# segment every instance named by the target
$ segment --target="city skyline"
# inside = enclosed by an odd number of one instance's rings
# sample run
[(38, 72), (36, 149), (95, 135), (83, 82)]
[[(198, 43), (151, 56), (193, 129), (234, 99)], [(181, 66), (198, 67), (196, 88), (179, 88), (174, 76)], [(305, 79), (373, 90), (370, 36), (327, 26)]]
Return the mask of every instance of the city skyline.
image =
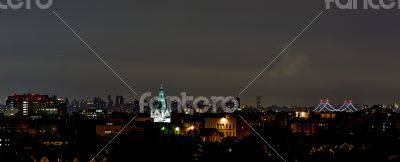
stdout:
[[(84, 1), (76, 5), (70, 1), (57, 1), (51, 8), (60, 13), (95, 50), (140, 94), (149, 90), (156, 93), (158, 85), (162, 83), (166, 86), (168, 95), (177, 95), (181, 92), (187, 92), (195, 96), (209, 96), (213, 95), (236, 96), (259, 71), (324, 7), (323, 1), (314, 0), (305, 2), (294, 2), (288, 1), (272, 2), (252, 1), (245, 3), (238, 1), (216, 1), (186, 2), (178, 1), (128, 2)], [(241, 97), (243, 104), (253, 104), (256, 96), (262, 96), (263, 103), (269, 105), (313, 105), (321, 98), (329, 98), (339, 103), (346, 97), (365, 104), (392, 103), (400, 98), (398, 94), (400, 76), (397, 68), (399, 57), (396, 51), (400, 50), (395, 44), (400, 34), (396, 31), (400, 25), (396, 20), (399, 11), (379, 11), (367, 10), (363, 11), (329, 10), (324, 13), (284, 54), (281, 58), (256, 81)], [(136, 97), (96, 58), (88, 50), (49, 10), (8, 10), (0, 18), (11, 23), (1, 27), (5, 33), (0, 39), (3, 49), (0, 62), (0, 73), (7, 78), (0, 81), (0, 97), (5, 98), (13, 91), (20, 92), (55, 93), (62, 97), (81, 98), (119, 94), (131, 99)]]
[[(241, 102), (241, 98), (236, 98), (240, 104), (240, 107), (266, 108), (271, 107), (283, 107), (281, 108), (290, 107), (298, 108), (305, 107), (303, 108), (319, 107), (324, 104), (328, 104), (328, 107), (333, 105), (336, 106), (340, 106), (345, 105), (350, 103), (358, 105), (359, 107), (366, 106), (382, 105), (395, 107), (398, 106), (399, 100), (395, 100), (390, 103), (375, 103), (369, 104), (359, 101), (355, 101), (351, 98), (344, 98), (340, 100), (328, 98), (320, 98), (319, 100), (315, 100), (315, 104), (311, 105), (281, 105), (270, 103), (264, 103), (262, 97), (263, 96), (255, 96), (254, 102), (247, 104)], [(83, 98), (76, 98), (60, 96), (54, 93), (52, 94), (30, 92), (32, 93), (13, 93), (4, 99), (4, 101), (0, 101), (0, 104), (5, 105), (7, 99), (16, 95), (37, 95), (41, 96), (42, 95), (54, 97), (64, 101), (68, 100), (71, 105), (73, 101), (79, 103), (84, 102), (90, 104), (92, 104), (97, 101), (104, 102), (108, 107), (115, 106), (119, 105), (119, 103), (124, 104), (130, 104), (135, 102), (141, 100), (141, 98), (134, 98), (130, 99), (125, 96), (117, 94), (110, 94), (103, 96), (99, 95), (95, 96), (90, 96)], [(191, 96), (186, 94), (182, 96), (184, 94), (179, 94), (175, 96), (173, 95), (165, 95), (165, 98), (170, 98), (172, 97), (181, 100), (188, 97), (193, 97), (193, 99), (186, 99), (187, 103), (188, 104), (193, 106), (193, 101), (197, 99), (204, 98), (212, 102), (212, 97), (224, 97), (224, 96), (215, 96), (208, 97), (204, 96)], [(144, 97), (147, 95), (139, 96), (146, 100), (149, 100), (153, 97), (158, 97), (157, 93), (147, 92), (150, 96)], [(173, 103), (168, 102), (169, 105)], [(226, 98), (231, 96), (225, 96)]]
[(387, 162), (400, 161), (400, 85), (399, 56), (400, 24), (400, 0), (313, 0), (303, 1), (281, 0), (277, 1), (255, 0), (113, 0), (0, 0), (0, 32), (0, 121), (0, 157), (1, 161), (114, 162), (131, 160), (142, 161), (231, 161), (312, 162), (373, 161)]

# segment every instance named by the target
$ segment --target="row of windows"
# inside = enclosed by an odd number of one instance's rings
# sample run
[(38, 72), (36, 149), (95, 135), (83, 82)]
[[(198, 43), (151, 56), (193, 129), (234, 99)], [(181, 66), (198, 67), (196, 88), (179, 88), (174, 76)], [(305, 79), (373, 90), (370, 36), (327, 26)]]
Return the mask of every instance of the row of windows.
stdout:
[(39, 108), (34, 110), (38, 111), (57, 111), (57, 109), (55, 108)]
[(231, 131), (227, 131), (223, 133), (225, 134), (223, 135), (228, 136), (236, 136), (236, 133)]
[(235, 124), (216, 124), (211, 126), (212, 128), (221, 129), (235, 129)]

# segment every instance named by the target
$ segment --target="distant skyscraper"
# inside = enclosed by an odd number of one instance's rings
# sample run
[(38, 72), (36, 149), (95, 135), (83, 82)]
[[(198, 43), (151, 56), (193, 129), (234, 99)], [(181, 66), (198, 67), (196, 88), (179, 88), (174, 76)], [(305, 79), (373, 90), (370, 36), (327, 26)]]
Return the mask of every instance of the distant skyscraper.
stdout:
[(119, 95), (116, 95), (115, 98), (115, 106), (117, 106), (124, 105), (125, 101), (124, 102), (124, 97)]
[(65, 103), (67, 107), (68, 105), (69, 107), (70, 103), (68, 98), (65, 98)]
[(101, 97), (95, 97), (93, 101), (93, 107), (98, 110), (104, 110), (106, 106), (106, 102), (101, 99)]
[(0, 105), (0, 117), (4, 112), (5, 104), (4, 106), (1, 102)]
[(108, 103), (107, 107), (112, 107), (114, 104), (111, 98), (112, 98), (112, 95), (108, 95)]
[[(171, 109), (167, 107), (166, 101), (166, 97), (162, 85), (161, 85), (158, 98), (158, 102), (157, 106), (151, 106), (153, 107), (151, 110), (151, 118), (153, 118), (154, 122), (158, 122), (169, 123), (171, 122)], [(152, 104), (154, 103), (149, 103)]]
[(120, 96), (120, 103), (118, 104), (123, 105), (125, 104), (125, 98), (122, 96)]
[(132, 112), (136, 113), (140, 113), (140, 104), (139, 100), (135, 99), (134, 100), (132, 104)]
[(397, 110), (399, 108), (399, 104), (398, 101), (395, 101), (395, 104), (394, 106)]
[(261, 108), (261, 96), (257, 96), (257, 100), (256, 98), (257, 104), (257, 108)]
[(236, 99), (238, 103), (238, 107), (240, 110), (241, 106), (240, 97), (236, 97)]
[(115, 106), (118, 106), (120, 102), (120, 98), (119, 95), (116, 95), (115, 98)]

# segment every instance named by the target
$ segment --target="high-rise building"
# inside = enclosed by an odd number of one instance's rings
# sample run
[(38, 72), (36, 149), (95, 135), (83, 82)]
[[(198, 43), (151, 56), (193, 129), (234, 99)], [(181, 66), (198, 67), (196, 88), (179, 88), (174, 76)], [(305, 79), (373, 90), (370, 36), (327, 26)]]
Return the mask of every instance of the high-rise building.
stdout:
[[(156, 106), (150, 106), (151, 108), (150, 112), (151, 117), (154, 121), (155, 122), (170, 123), (171, 121), (171, 109), (167, 107), (166, 101), (166, 97), (162, 85), (161, 85), (157, 102)], [(151, 102), (150, 104), (152, 104)]]
[(100, 98), (102, 97), (96, 97), (95, 99), (94, 97), (93, 103), (93, 107), (97, 110), (104, 110), (106, 107), (106, 103), (105, 101)]
[(123, 104), (125, 104), (124, 97), (119, 95), (116, 95), (115, 98), (115, 106), (125, 105)]
[(109, 108), (113, 106), (114, 104), (111, 98), (112, 98), (112, 95), (108, 95), (108, 103), (107, 107), (109, 107)]
[(118, 104), (123, 105), (125, 104), (125, 98), (122, 96), (120, 96), (120, 103)]
[(120, 103), (120, 99), (119, 95), (116, 95), (115, 98), (115, 106), (118, 106)]
[(239, 99), (242, 99), (238, 96), (237, 98), (236, 96), (236, 100), (238, 104), (238, 107), (240, 110), (241, 106), (241, 100)]
[(399, 104), (398, 101), (395, 101), (395, 106), (394, 104), (395, 109), (398, 109), (399, 108)]
[(70, 104), (69, 98), (65, 98), (65, 101), (64, 99), (66, 106), (67, 106), (71, 105)]
[(18, 95), (14, 94), (10, 96), (9, 96), (6, 101), (5, 115), (8, 116), (21, 115), (21, 116), (44, 115), (56, 114), (61, 115), (65, 114), (66, 110), (66, 106), (65, 102), (61, 99), (59, 99), (55, 96), (50, 97), (47, 95), (28, 94)]
[(257, 104), (257, 108), (261, 108), (261, 96), (257, 96), (257, 100), (256, 98)]
[(4, 106), (3, 103), (0, 102), (0, 115), (1, 117), (4, 113), (5, 104)]

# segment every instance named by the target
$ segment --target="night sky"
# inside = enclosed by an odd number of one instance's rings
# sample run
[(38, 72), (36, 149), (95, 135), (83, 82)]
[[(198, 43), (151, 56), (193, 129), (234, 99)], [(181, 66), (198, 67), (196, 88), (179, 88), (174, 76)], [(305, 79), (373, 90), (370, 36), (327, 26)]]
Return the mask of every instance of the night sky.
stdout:
[[(177, 95), (182, 92), (197, 96), (210, 96), (214, 95), (235, 96), (324, 8), (324, 0), (295, 1), (291, 0), (268, 1), (264, 0), (158, 0), (57, 0), (50, 10), (0, 10), (0, 17), (0, 75), (0, 96), (4, 98), (13, 92), (20, 93), (57, 93), (59, 97), (80, 98), (120, 94), (129, 99), (138, 98), (103, 65), (62, 23), (51, 11), (55, 10), (126, 80), (139, 95), (146, 91), (157, 92), (161, 83), (165, 87), (167, 95)], [(327, 10), (284, 54), (273, 66), (269, 69), (241, 96), (243, 104), (255, 104), (257, 96), (262, 96), (264, 105), (299, 105), (316, 106), (322, 97), (331, 99), (333, 103), (342, 103), (345, 98), (353, 98), (355, 103), (370, 104), (386, 103), (391, 104), (399, 98), (400, 80), (399, 60), (400, 43), (400, 10)]]

